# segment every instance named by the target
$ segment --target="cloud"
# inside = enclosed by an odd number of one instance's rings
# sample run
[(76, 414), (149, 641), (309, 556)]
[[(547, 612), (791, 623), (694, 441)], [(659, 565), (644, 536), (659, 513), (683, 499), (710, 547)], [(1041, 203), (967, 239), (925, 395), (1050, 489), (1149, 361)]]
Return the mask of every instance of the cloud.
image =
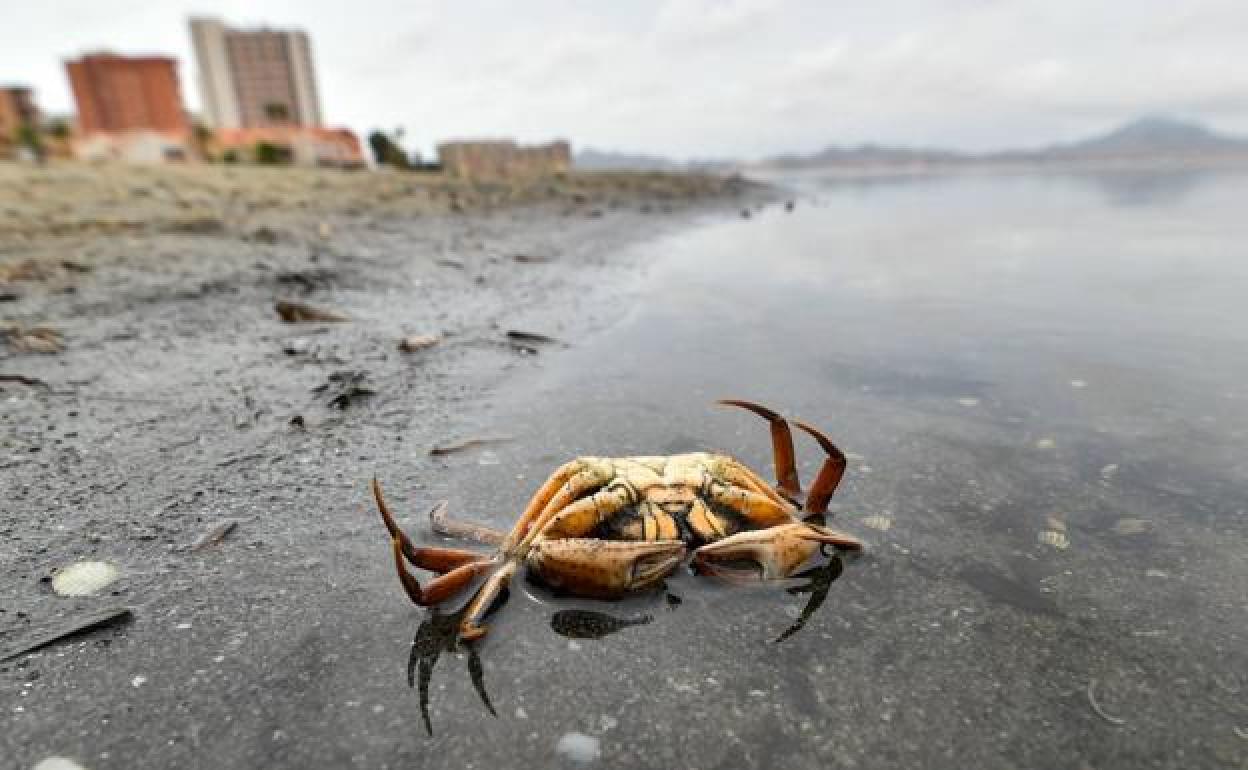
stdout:
[[(473, 0), (459, 3), (356, 0), (349, 15), (330, 0), (283, 0), (258, 7), (243, 0), (219, 0), (212, 10), (232, 22), (303, 26), (312, 37), (325, 111), (330, 118), (360, 130), (401, 125), (424, 147), (450, 136), (513, 135), (529, 141), (563, 135), (580, 144), (690, 156), (757, 155), (869, 140), (982, 149), (1069, 139), (1145, 113), (1176, 112), (1248, 132), (1248, 68), (1243, 66), (1241, 31), (1248, 26), (1248, 6), (1237, 0), (1110, 0), (1093, 4), (1055, 3), (1048, 0), (833, 3), (811, 0), (644, 0), (626, 4), (580, 3), (570, 0)], [(166, 51), (182, 59), (183, 90), (197, 103), (184, 16), (204, 9), (184, 0), (155, 4), (62, 0), (56, 4), (24, 4), (0, 28), (0, 70), (7, 79), (31, 80), (53, 110), (70, 106), (60, 58), (87, 48), (107, 46), (123, 51)]]

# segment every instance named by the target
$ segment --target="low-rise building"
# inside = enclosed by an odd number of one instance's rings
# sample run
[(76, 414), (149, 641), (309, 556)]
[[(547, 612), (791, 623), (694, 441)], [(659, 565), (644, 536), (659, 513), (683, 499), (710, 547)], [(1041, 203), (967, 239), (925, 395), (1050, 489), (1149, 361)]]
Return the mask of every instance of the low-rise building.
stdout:
[(569, 171), (571, 167), (571, 152), (569, 143), (561, 140), (542, 145), (522, 146), (511, 140), (448, 141), (438, 145), (438, 156), (443, 169), (448, 175), (473, 179), (489, 179), (540, 176)]
[(359, 140), (351, 131), (343, 128), (298, 127), (274, 127), (222, 129), (213, 132), (207, 143), (211, 154), (219, 159), (232, 158), (239, 161), (256, 162), (276, 162), (302, 166), (356, 168), (364, 166), (365, 160)]
[(13, 158), (19, 153), (19, 149), (34, 138), (29, 132), (37, 131), (40, 120), (40, 113), (34, 101), (32, 89), (21, 86), (0, 86), (0, 158)]

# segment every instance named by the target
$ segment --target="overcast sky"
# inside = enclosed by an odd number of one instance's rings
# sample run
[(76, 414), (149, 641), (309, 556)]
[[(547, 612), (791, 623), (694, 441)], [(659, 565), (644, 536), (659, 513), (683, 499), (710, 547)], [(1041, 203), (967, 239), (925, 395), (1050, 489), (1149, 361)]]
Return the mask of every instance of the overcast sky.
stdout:
[(178, 58), (185, 102), (195, 110), (200, 102), (185, 17), (193, 13), (218, 16), (235, 25), (302, 26), (311, 36), (325, 118), (356, 129), (403, 126), (413, 146), (426, 149), (442, 137), (507, 136), (537, 141), (561, 135), (583, 146), (690, 156), (754, 156), (865, 141), (993, 149), (1076, 138), (1148, 112), (1195, 118), (1225, 130), (1248, 134), (1248, 3), (1243, 0), (875, 0), (868, 2), (821, 0), (523, 0), (307, 0), (243, 1), (42, 0), (7, 4), (0, 27), (0, 83), (32, 84), (46, 111), (68, 111), (73, 107), (61, 60), (103, 47), (122, 53), (165, 53)]

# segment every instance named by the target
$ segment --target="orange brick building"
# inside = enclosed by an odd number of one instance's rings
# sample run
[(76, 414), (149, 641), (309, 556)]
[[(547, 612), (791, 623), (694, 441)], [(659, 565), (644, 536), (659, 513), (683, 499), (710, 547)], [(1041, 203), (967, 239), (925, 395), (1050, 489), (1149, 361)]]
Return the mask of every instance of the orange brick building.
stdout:
[(78, 133), (83, 136), (99, 133), (149, 131), (169, 135), (190, 136), (190, 125), (182, 102), (175, 61), (171, 58), (158, 56), (144, 57), (130, 57), (100, 53), (65, 62), (78, 112)]

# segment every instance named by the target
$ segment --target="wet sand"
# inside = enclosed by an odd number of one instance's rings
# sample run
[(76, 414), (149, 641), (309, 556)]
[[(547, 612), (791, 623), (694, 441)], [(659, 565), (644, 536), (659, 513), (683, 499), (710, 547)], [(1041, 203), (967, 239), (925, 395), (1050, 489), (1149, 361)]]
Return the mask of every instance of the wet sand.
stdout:
[[(255, 765), (258, 755), (224, 750), (236, 728), (268, 718), (248, 713), (254, 692), (291, 692), (259, 683), (253, 663), (279, 679), (317, 677), (315, 669), (337, 654), (328, 648), (301, 663), (288, 660), (289, 633), (309, 621), (334, 626), (340, 589), (357, 598), (383, 593), (382, 607), (409, 612), (384, 586), (356, 580), (361, 566), (387, 558), (376, 514), (359, 505), (359, 492), (380, 461), (401, 460), (408, 470), (387, 480), (408, 492), (426, 476), (431, 446), (480, 433), (493, 397), (519, 374), (621, 317), (643, 259), (623, 249), (701, 218), (731, 217), (769, 194), (741, 181), (657, 174), (576, 174), (520, 185), (466, 185), (428, 176), (230, 168), (0, 167), (0, 318), (9, 330), (48, 326), (61, 332), (66, 350), (57, 354), (31, 354), (0, 343), (0, 375), (18, 376), (0, 384), (0, 650), (8, 650), (58, 624), (117, 604), (133, 608), (132, 619), (0, 664), (0, 765), (25, 767), (50, 754), (74, 756), (91, 767)], [(123, 577), (100, 597), (56, 597), (47, 581), (58, 569), (84, 559), (118, 565)], [(280, 299), (342, 312), (346, 323), (283, 323), (273, 309)], [(407, 335), (435, 335), (434, 346), (406, 354), (397, 345)], [(190, 548), (203, 535), (232, 520), (236, 526), (215, 546)], [(306, 704), (305, 725), (323, 717), (325, 705)], [(540, 333), (556, 343), (508, 337), (511, 330)], [(203, 689), (220, 672), (229, 693)], [(274, 725), (265, 734), (278, 741), (291, 730)], [(340, 632), (367, 631), (355, 620)]]

